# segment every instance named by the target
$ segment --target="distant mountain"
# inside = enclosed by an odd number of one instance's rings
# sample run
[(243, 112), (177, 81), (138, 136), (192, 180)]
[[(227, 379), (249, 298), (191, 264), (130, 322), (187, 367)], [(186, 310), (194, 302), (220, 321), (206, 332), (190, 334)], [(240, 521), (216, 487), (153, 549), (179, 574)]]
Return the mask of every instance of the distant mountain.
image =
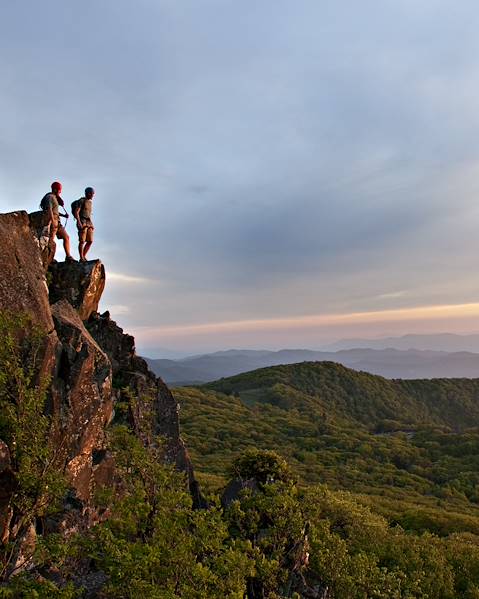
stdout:
[(410, 334), (398, 337), (391, 337), (376, 339), (368, 339), (358, 338), (344, 339), (328, 345), (322, 348), (323, 351), (337, 351), (346, 349), (357, 348), (383, 349), (392, 348), (402, 350), (416, 349), (417, 350), (428, 350), (452, 352), (468, 352), (479, 353), (479, 334), (462, 335), (447, 333), (440, 334)]
[(392, 378), (410, 379), (443, 377), (450, 378), (472, 378), (479, 377), (479, 354), (464, 352), (449, 353), (442, 351), (419, 350), (377, 349), (361, 348), (330, 352), (297, 349), (281, 350), (276, 352), (264, 350), (230, 350), (186, 358), (179, 360), (147, 359), (150, 368), (167, 383), (175, 385), (203, 383), (265, 367), (304, 362), (314, 362), (331, 361), (357, 370)]
[(163, 347), (153, 347), (144, 348), (138, 345), (136, 349), (139, 355), (148, 355), (154, 357), (154, 359), (162, 359), (173, 360), (182, 359), (191, 356), (191, 352), (181, 351)]

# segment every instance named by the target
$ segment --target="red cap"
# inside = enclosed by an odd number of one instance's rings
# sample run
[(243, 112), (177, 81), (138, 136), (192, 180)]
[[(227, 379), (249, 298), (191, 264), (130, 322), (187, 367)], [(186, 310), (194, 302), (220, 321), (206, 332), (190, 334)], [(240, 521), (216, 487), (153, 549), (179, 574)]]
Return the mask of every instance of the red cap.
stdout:
[(62, 190), (62, 186), (60, 182), (55, 181), (55, 182), (52, 183), (51, 186), (52, 191), (56, 191), (61, 192)]

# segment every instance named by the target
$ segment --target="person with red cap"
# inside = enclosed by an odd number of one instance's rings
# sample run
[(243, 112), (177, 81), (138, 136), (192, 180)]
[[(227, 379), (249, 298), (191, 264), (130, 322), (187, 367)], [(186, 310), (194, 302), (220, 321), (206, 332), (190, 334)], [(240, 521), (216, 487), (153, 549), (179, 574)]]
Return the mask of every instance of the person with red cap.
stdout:
[(62, 184), (56, 181), (51, 184), (51, 192), (46, 194), (43, 198), (40, 204), (44, 214), (44, 226), (49, 227), (50, 251), (49, 262), (53, 262), (56, 248), (55, 241), (55, 237), (63, 240), (63, 245), (66, 257), (65, 262), (77, 262), (71, 255), (70, 250), (70, 240), (65, 228), (60, 221), (59, 206), (64, 207), (64, 203), (60, 195), (62, 190)]

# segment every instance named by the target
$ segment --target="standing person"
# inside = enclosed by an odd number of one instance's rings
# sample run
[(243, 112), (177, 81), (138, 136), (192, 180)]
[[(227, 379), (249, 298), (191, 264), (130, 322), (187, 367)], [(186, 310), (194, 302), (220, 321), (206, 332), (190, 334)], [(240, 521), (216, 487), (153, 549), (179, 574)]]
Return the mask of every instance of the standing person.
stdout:
[(63, 245), (66, 257), (65, 262), (75, 262), (75, 259), (71, 256), (70, 249), (70, 240), (65, 228), (60, 221), (59, 207), (65, 205), (60, 195), (62, 188), (62, 184), (56, 181), (51, 184), (51, 192), (46, 194), (41, 201), (40, 206), (43, 211), (44, 217), (44, 226), (49, 228), (49, 244), (50, 252), (48, 262), (53, 262), (56, 249), (55, 241), (55, 237), (63, 240)]
[(85, 196), (81, 198), (72, 204), (72, 211), (77, 223), (79, 239), (79, 244), (78, 248), (80, 257), (80, 262), (86, 262), (87, 260), (86, 256), (93, 242), (94, 226), (91, 219), (93, 204), (93, 197), (96, 191), (91, 187), (87, 187), (85, 190)]

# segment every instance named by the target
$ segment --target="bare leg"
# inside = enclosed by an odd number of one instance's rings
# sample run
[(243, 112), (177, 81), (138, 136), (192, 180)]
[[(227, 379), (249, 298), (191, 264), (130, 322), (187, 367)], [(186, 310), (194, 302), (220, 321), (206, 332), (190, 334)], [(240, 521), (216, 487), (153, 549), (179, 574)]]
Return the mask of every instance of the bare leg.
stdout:
[(72, 257), (70, 251), (70, 240), (68, 235), (66, 231), (62, 226), (61, 228), (59, 228), (57, 232), (57, 236), (58, 238), (63, 240), (63, 244), (65, 252), (67, 258), (71, 259)]
[(59, 228), (52, 223), (50, 226), (50, 234), (48, 247), (49, 249), (49, 253), (48, 262), (49, 264), (53, 262), (55, 256), (56, 250), (56, 245), (55, 238), (57, 234), (57, 229)]
[(67, 257), (71, 257), (70, 248), (70, 240), (68, 235), (66, 235), (63, 240), (63, 244), (65, 253)]
[(84, 259), (83, 248), (84, 244), (83, 242), (79, 242), (78, 247), (79, 256), (81, 261)]
[(49, 253), (47, 262), (50, 264), (53, 262), (55, 256), (56, 250), (56, 245), (55, 241), (51, 239), (48, 245)]
[(83, 249), (83, 257), (86, 261), (86, 256), (92, 245), (93, 241), (94, 230), (92, 226), (87, 229), (86, 236), (86, 242)]
[(86, 259), (87, 254), (92, 245), (92, 243), (91, 241), (87, 241), (84, 247), (83, 253), (83, 257)]

